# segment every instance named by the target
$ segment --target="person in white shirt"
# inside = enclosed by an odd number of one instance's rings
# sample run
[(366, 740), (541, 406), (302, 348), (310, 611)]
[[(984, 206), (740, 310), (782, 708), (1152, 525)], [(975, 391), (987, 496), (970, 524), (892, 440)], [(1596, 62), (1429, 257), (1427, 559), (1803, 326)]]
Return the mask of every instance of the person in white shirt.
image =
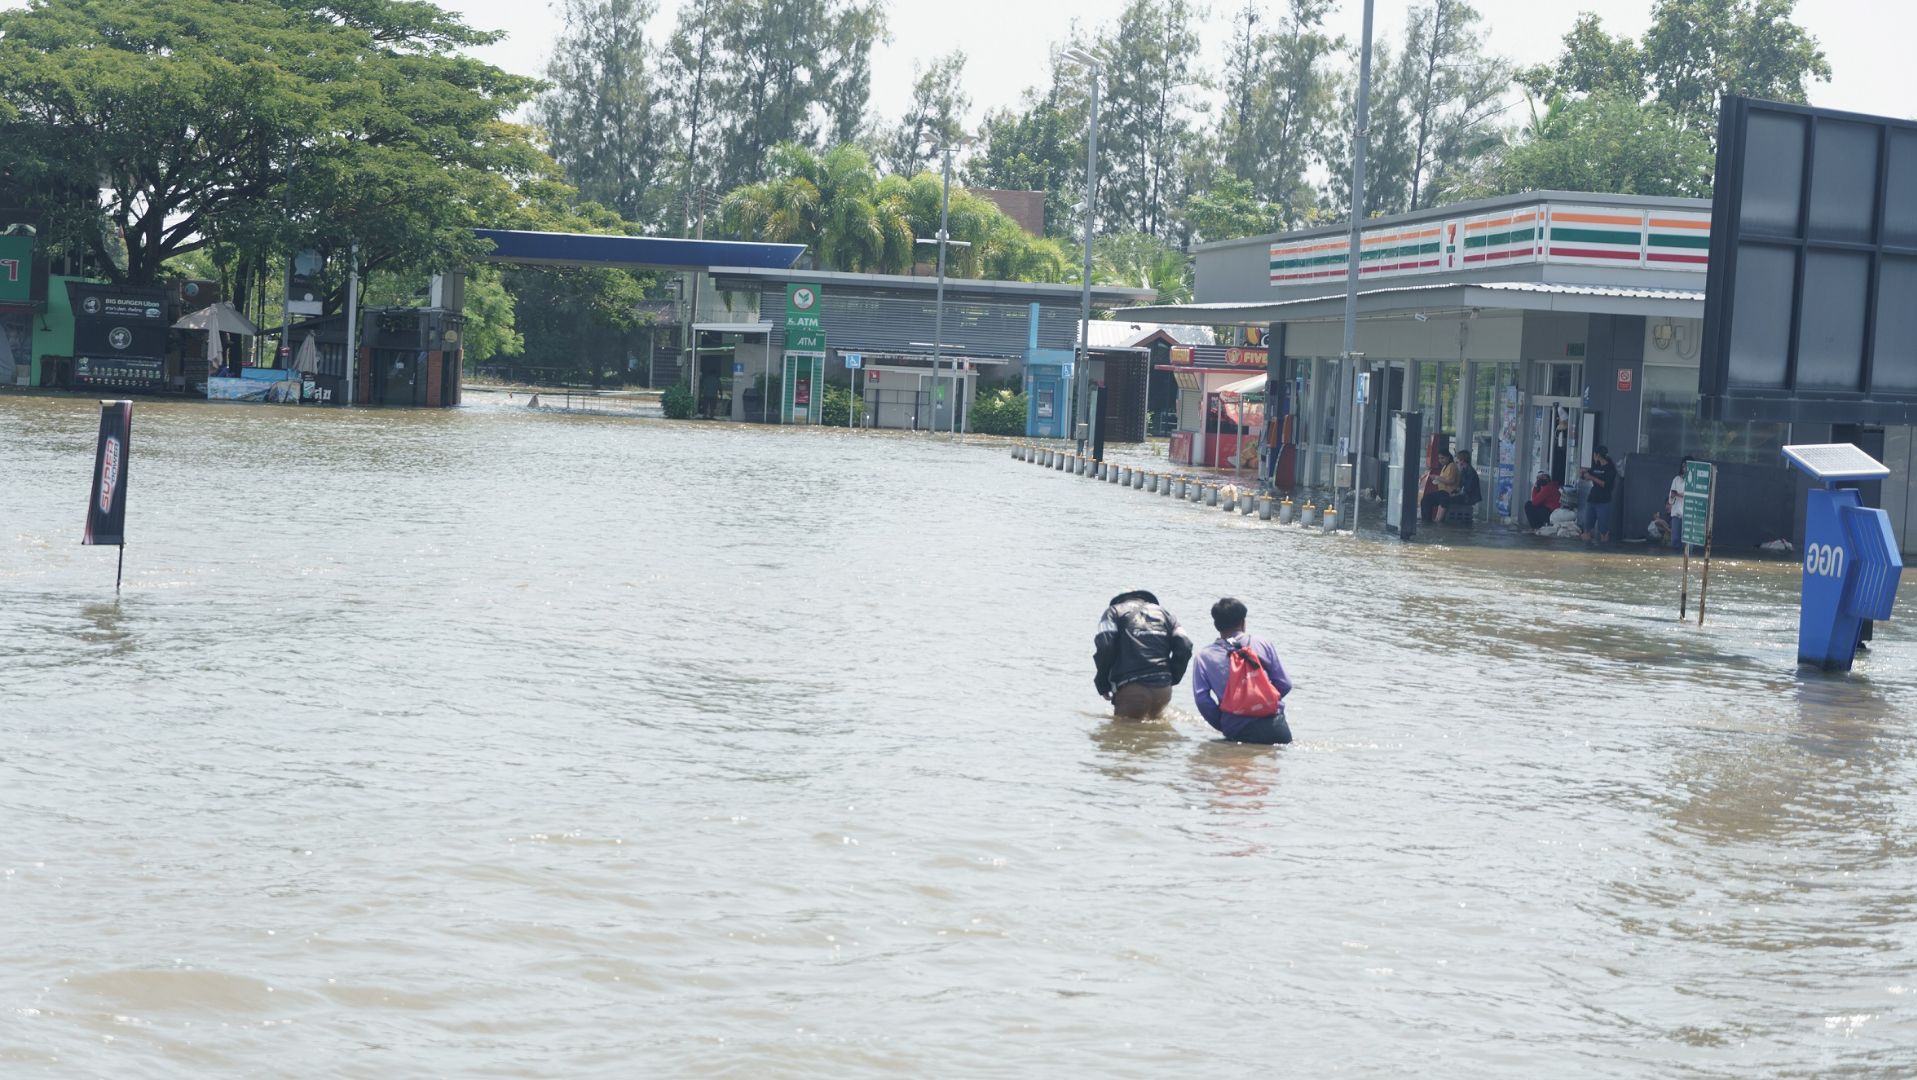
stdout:
[(1671, 547), (1676, 548), (1683, 548), (1683, 521), (1686, 466), (1695, 459), (1690, 455), (1686, 455), (1681, 462), (1678, 473), (1671, 482), (1666, 508), (1671, 530)]

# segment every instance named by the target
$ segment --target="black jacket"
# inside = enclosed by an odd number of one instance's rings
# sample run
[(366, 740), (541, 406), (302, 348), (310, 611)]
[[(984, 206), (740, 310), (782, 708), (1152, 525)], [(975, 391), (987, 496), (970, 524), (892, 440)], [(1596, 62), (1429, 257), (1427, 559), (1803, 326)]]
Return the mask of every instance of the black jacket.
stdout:
[(1172, 615), (1159, 605), (1154, 594), (1139, 589), (1116, 596), (1101, 618), (1095, 638), (1095, 687), (1102, 696), (1128, 684), (1139, 683), (1149, 686), (1174, 686), (1183, 679), (1193, 653), (1193, 644)]

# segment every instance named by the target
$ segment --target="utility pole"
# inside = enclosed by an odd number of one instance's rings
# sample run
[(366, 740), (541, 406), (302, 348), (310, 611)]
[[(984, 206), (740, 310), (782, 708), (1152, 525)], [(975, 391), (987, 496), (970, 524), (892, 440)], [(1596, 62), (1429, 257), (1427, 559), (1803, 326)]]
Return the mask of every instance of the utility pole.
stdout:
[(1096, 172), (1099, 100), (1102, 69), (1097, 59), (1085, 50), (1074, 48), (1063, 55), (1084, 66), (1090, 75), (1090, 107), (1087, 144), (1086, 182), (1083, 233), (1083, 262), (1080, 339), (1073, 386), (1074, 435), (1079, 455), (1084, 453), (1091, 421), (1089, 406), (1090, 371), (1089, 341), (1095, 212)]
[(353, 241), (349, 247), (349, 272), (347, 314), (346, 371), (346, 400), (344, 404), (349, 406), (356, 403), (355, 390), (358, 355), (359, 277), (357, 261), (357, 242)]
[[(1349, 379), (1354, 403), (1356, 399), (1357, 365), (1354, 354), (1356, 304), (1361, 268), (1361, 247), (1365, 200), (1365, 171), (1368, 136), (1368, 114), (1373, 32), (1373, 0), (1364, 0), (1362, 37), (1356, 123), (1353, 140), (1353, 172), (1341, 362)], [(1358, 480), (1355, 463), (1362, 460), (1362, 428), (1351, 433), (1350, 448), (1354, 452), (1352, 526), (1356, 530)], [(1334, 465), (1334, 506), (1339, 506), (1338, 476)], [(1336, 463), (1343, 464), (1344, 454), (1339, 454)]]

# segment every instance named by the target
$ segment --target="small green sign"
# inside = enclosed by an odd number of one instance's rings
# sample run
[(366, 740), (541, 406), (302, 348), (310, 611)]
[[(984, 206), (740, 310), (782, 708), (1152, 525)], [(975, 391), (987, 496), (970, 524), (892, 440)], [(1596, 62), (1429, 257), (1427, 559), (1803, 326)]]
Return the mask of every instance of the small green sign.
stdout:
[(822, 288), (819, 284), (799, 283), (788, 283), (785, 331), (786, 351), (823, 353), (826, 348), (826, 337), (821, 323), (822, 305)]
[(1685, 464), (1685, 482), (1683, 504), (1683, 542), (1688, 545), (1702, 546), (1706, 541), (1714, 483), (1714, 464), (1702, 461), (1691, 461)]
[(0, 236), (0, 302), (13, 303), (26, 303), (30, 298), (34, 238), (25, 236)]

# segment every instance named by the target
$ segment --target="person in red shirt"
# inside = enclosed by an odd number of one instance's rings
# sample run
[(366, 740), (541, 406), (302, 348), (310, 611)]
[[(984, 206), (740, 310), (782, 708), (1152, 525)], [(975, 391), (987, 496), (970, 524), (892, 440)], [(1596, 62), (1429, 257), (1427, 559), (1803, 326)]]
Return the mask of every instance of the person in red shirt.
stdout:
[(1551, 513), (1561, 506), (1561, 487), (1548, 472), (1539, 471), (1535, 480), (1530, 499), (1525, 506), (1525, 516), (1532, 529), (1542, 528), (1549, 520)]

